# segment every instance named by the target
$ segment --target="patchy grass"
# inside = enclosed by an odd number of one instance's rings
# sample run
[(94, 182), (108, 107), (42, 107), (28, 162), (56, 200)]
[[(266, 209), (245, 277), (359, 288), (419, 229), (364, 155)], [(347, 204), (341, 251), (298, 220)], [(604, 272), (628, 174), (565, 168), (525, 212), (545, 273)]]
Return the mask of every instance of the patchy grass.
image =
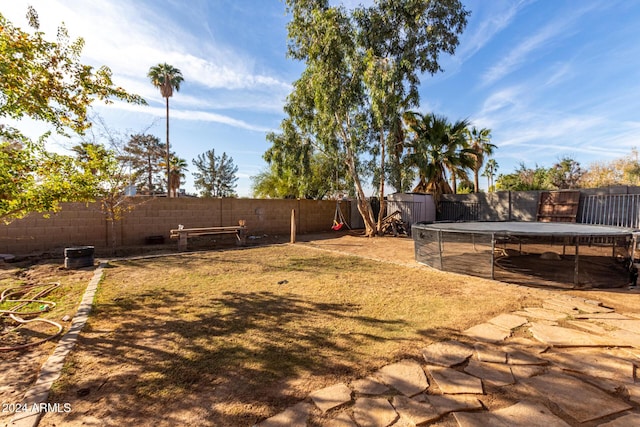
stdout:
[[(220, 252), (194, 253), (171, 257), (115, 262), (107, 270), (96, 297), (95, 309), (49, 401), (72, 403), (74, 410), (69, 414), (46, 414), (41, 425), (61, 425), (88, 414), (116, 425), (251, 425), (306, 397), (309, 392), (334, 383), (363, 377), (386, 364), (403, 357), (419, 357), (419, 350), (432, 341), (457, 337), (460, 331), (496, 315), (531, 303), (531, 294), (519, 288), (490, 281), (367, 260), (353, 256), (337, 255), (300, 246), (287, 245)], [(78, 397), (78, 389), (90, 389), (88, 396)]]

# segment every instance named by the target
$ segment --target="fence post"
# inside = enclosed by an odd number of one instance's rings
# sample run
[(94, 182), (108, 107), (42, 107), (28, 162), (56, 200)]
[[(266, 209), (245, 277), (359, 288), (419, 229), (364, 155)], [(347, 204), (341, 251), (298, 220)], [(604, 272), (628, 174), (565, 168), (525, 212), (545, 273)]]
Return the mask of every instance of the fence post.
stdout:
[(296, 243), (296, 224), (295, 209), (292, 209), (291, 214), (291, 234), (290, 243), (292, 244)]

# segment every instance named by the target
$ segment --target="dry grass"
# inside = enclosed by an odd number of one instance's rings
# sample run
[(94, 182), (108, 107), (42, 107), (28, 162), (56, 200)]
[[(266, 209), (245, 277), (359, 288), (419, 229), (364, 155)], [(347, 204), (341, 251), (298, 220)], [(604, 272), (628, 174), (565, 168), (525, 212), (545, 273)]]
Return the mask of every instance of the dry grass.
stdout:
[[(300, 246), (285, 245), (219, 252), (197, 253), (162, 258), (115, 262), (108, 268), (95, 300), (95, 310), (49, 401), (72, 403), (71, 414), (46, 414), (41, 425), (66, 425), (93, 417), (108, 425), (251, 425), (306, 397), (310, 391), (341, 381), (349, 381), (367, 375), (387, 363), (405, 357), (419, 357), (419, 350), (430, 342), (457, 337), (460, 331), (500, 313), (536, 303), (533, 291), (485, 280), (438, 272), (428, 269), (387, 264), (351, 256), (333, 254)], [(87, 388), (89, 394), (79, 398), (78, 391)]]

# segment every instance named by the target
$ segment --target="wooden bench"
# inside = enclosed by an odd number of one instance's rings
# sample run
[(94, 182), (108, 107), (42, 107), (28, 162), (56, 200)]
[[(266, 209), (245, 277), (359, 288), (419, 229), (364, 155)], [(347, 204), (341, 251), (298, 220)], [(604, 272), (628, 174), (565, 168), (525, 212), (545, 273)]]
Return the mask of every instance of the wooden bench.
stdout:
[(170, 229), (170, 238), (178, 238), (178, 250), (183, 251), (187, 250), (187, 242), (190, 237), (221, 234), (236, 234), (237, 240), (237, 244), (243, 246), (246, 244), (246, 233), (247, 231), (244, 220), (240, 220), (238, 226), (209, 227), (195, 228), (185, 228), (180, 225), (178, 229)]

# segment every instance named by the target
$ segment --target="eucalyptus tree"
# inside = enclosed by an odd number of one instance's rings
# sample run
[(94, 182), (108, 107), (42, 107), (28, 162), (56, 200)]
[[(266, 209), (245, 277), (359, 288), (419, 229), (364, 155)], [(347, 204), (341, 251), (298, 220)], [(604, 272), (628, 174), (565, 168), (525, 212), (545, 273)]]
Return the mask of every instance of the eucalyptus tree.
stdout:
[(414, 191), (431, 193), (438, 202), (441, 194), (449, 194), (454, 193), (454, 189), (449, 185), (447, 178), (447, 170), (451, 171), (453, 177), (471, 166), (472, 162), (469, 149), (465, 148), (464, 132), (468, 125), (468, 121), (460, 120), (452, 124), (448, 121), (446, 117), (433, 114), (424, 115), (416, 112), (409, 112), (404, 115), (411, 134), (410, 140), (407, 144), (410, 151), (409, 162), (419, 170), (419, 182)]
[[(285, 198), (298, 198), (319, 200), (347, 192), (347, 182), (345, 178), (345, 167), (341, 162), (337, 162), (321, 153), (315, 153), (310, 157), (308, 169), (281, 167), (275, 163), (270, 163), (268, 168), (251, 177), (254, 197)], [(304, 176), (299, 175), (298, 171), (304, 171)]]
[(184, 80), (180, 70), (166, 63), (162, 63), (150, 68), (147, 76), (150, 78), (152, 84), (160, 90), (162, 96), (166, 101), (166, 141), (165, 160), (167, 179), (167, 192), (168, 198), (171, 191), (171, 176), (170, 165), (171, 161), (170, 156), (169, 127), (169, 98), (173, 96), (173, 91), (179, 91), (180, 85)]
[(486, 157), (491, 156), (497, 147), (493, 144), (490, 143), (491, 137), (491, 130), (486, 128), (479, 129), (474, 126), (470, 129), (467, 129), (465, 133), (473, 159), (473, 164), (472, 168), (474, 175), (474, 191), (479, 193), (479, 179), (480, 171), (485, 162)]
[(269, 135), (272, 146), (265, 155), (268, 160), (290, 164), (297, 162), (305, 168), (313, 152), (320, 152), (343, 163), (354, 186), (358, 208), (364, 220), (367, 236), (376, 235), (376, 226), (372, 210), (364, 194), (362, 179), (367, 170), (363, 158), (373, 151), (380, 153), (380, 168), (381, 192), (384, 192), (386, 146), (397, 143), (398, 129), (402, 112), (407, 106), (418, 104), (419, 73), (439, 71), (438, 56), (443, 51), (452, 53), (458, 43), (457, 35), (465, 26), (468, 13), (458, 0), (424, 1), (396, 0), (379, 0), (370, 8), (359, 8), (352, 12), (337, 6), (330, 6), (328, 0), (287, 0), (287, 8), (293, 18), (288, 25), (289, 55), (293, 58), (305, 62), (306, 68), (294, 85), (285, 107), (287, 115), (281, 126), (282, 133)]
[(419, 105), (419, 92), (420, 76), (425, 73), (434, 74), (441, 70), (438, 60), (441, 53), (453, 54), (459, 42), (458, 35), (464, 30), (469, 13), (458, 0), (427, 1), (378, 0), (372, 6), (355, 9), (354, 15), (358, 30), (358, 43), (365, 53), (363, 58), (365, 66), (364, 82), (367, 90), (374, 127), (379, 134), (378, 140), (380, 157), (379, 184), (379, 195), (382, 210), (384, 206), (384, 185), (387, 175), (385, 168), (387, 150), (396, 168), (391, 169), (394, 174), (394, 188), (403, 187), (398, 178), (403, 174), (399, 164), (403, 149), (402, 114), (409, 109)]

